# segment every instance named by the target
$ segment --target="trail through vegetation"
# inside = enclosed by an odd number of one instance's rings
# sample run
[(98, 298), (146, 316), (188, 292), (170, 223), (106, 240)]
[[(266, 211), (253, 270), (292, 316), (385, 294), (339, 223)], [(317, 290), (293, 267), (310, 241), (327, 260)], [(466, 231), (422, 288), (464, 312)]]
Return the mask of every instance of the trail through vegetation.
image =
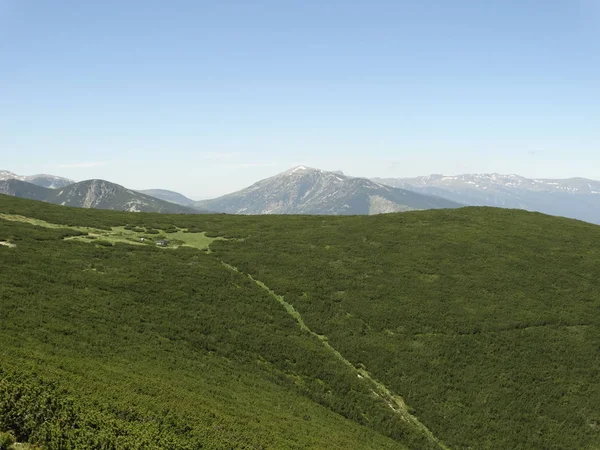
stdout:
[(296, 309), (307, 326), (317, 334), (327, 336), (328, 342), (356, 367), (367, 367), (371, 375), (405, 400), (410, 411), (447, 446), (454, 449), (481, 448), (565, 449), (598, 447), (600, 443), (600, 386), (597, 379), (600, 362), (600, 324), (597, 313), (600, 303), (600, 226), (523, 211), (482, 208), (468, 208), (454, 211), (429, 211), (368, 217), (298, 217), (262, 218), (261, 224), (244, 226), (249, 237), (244, 241), (212, 244), (214, 255), (265, 283)]
[[(334, 357), (316, 338), (298, 327), (297, 322), (260, 287), (243, 275), (229, 270), (208, 252), (180, 245), (174, 252), (155, 245), (128, 245), (120, 241), (108, 247), (65, 238), (84, 235), (73, 226), (45, 226), (28, 221), (0, 219), (0, 235), (18, 243), (17, 250), (0, 252), (2, 298), (0, 324), (0, 430), (13, 432), (19, 442), (38, 443), (48, 450), (62, 450), (66, 448), (191, 449), (344, 449), (387, 450), (436, 449), (413, 426), (399, 419), (382, 399), (376, 397), (346, 364)], [(166, 232), (167, 228), (148, 224), (143, 228)], [(94, 228), (109, 233), (114, 227)]]
[(600, 419), (600, 226), (511, 209), (469, 208), (363, 217), (184, 215), (135, 214), (111, 211), (83, 210), (0, 196), (0, 241), (15, 244), (17, 248), (0, 247), (0, 430), (13, 431), (19, 442), (42, 443), (47, 450), (70, 448), (190, 449), (339, 449), (440, 450), (518, 448), (522, 450), (600, 448)]
[(446, 450), (450, 450), (440, 440), (435, 437), (431, 431), (409, 412), (403, 399), (399, 396), (394, 394), (382, 383), (373, 378), (371, 374), (364, 367), (357, 368), (329, 343), (326, 336), (317, 334), (308, 327), (303, 320), (301, 314), (290, 303), (286, 302), (283, 296), (279, 295), (262, 282), (247, 274), (242, 273), (235, 267), (222, 261), (221, 262), (224, 266), (231, 270), (246, 276), (278, 302), (298, 324), (300, 328), (318, 339), (334, 357), (342, 362), (352, 370), (359, 379), (363, 380), (371, 385), (372, 392), (384, 400), (394, 412), (398, 414), (402, 419), (412, 424), (419, 430), (434, 444), (441, 449)]

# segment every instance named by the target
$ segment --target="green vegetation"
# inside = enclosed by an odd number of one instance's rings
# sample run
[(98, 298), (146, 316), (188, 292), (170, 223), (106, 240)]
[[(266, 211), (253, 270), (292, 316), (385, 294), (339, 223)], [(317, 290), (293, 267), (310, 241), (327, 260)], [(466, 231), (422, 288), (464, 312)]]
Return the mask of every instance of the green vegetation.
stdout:
[(215, 255), (257, 278), (291, 303), (312, 330), (328, 337), (328, 342), (356, 366), (364, 365), (379, 380), (404, 398), (414, 413), (448, 448), (597, 448), (600, 444), (600, 386), (599, 382), (600, 349), (600, 227), (584, 223), (519, 211), (477, 208), (452, 211), (431, 211), (364, 218), (282, 218), (247, 228), (249, 239), (211, 245)]
[[(591, 449), (600, 447), (600, 247), (600, 227), (522, 211), (470, 208), (361, 217), (178, 215), (137, 214), (67, 208), (0, 196), (0, 240), (16, 247), (0, 246), (0, 431), (11, 431), (19, 442), (39, 443), (45, 448), (193, 448), (552, 449)], [(170, 242), (165, 248), (155, 245), (156, 238)]]
[(414, 443), (413, 447), (437, 448), (416, 432), (342, 362), (334, 358), (322, 343), (300, 328), (280, 305), (248, 278), (225, 267), (217, 259), (201, 251), (183, 246), (173, 251), (152, 246), (117, 243), (108, 248), (66, 238), (81, 231), (61, 227), (48, 228), (17, 221), (0, 220), (0, 235), (16, 242), (18, 247), (0, 252), (2, 272), (2, 312), (0, 319), (0, 381), (0, 429), (13, 431), (18, 440), (39, 443), (50, 449), (69, 448), (405, 448), (400, 442)]
[(10, 433), (6, 432), (0, 432), (0, 450), (8, 450), (12, 448), (16, 441), (15, 437)]
[[(77, 233), (65, 239), (82, 240), (86, 242), (99, 238), (94, 244), (108, 246), (118, 242), (139, 245), (145, 244), (154, 244), (159, 240), (166, 240), (169, 248), (176, 248), (180, 246), (187, 246), (202, 250), (207, 250), (211, 242), (217, 239), (223, 239), (216, 237), (207, 237), (204, 232), (191, 233), (186, 229), (180, 229), (174, 226), (167, 227), (162, 233), (158, 230), (151, 228), (145, 229), (141, 227), (123, 226), (110, 227), (110, 229), (98, 229), (90, 227), (64, 225), (51, 223), (46, 221), (19, 215), (0, 213), (0, 219), (25, 223), (47, 228), (72, 230)], [(9, 242), (1, 241), (0, 245), (12, 246)]]

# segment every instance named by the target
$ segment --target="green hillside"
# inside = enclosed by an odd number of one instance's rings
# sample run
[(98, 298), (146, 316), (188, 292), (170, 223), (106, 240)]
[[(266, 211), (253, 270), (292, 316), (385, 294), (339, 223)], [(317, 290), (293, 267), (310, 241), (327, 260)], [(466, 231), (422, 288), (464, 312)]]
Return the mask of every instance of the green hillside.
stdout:
[[(82, 448), (463, 449), (592, 449), (600, 447), (600, 248), (600, 227), (522, 211), (476, 208), (355, 217), (285, 216), (165, 215), (74, 209), (0, 195), (0, 357), (0, 431), (12, 431), (20, 442), (29, 441), (51, 449)], [(166, 240), (166, 247), (156, 246), (156, 239)]]

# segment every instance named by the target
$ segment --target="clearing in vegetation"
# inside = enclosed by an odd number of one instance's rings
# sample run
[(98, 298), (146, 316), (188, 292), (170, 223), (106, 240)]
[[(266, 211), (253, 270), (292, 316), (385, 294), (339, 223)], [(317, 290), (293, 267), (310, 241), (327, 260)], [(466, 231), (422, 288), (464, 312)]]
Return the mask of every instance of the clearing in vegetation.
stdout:
[[(137, 227), (119, 226), (112, 227), (108, 230), (89, 227), (73, 226), (51, 223), (46, 221), (20, 215), (0, 214), (0, 219), (26, 223), (47, 228), (72, 230), (81, 233), (77, 235), (65, 237), (65, 239), (72, 240), (80, 240), (86, 242), (92, 242), (96, 239), (102, 242), (115, 243), (124, 243), (136, 245), (151, 245), (161, 241), (165, 242), (164, 248), (177, 248), (180, 246), (186, 246), (202, 250), (207, 250), (211, 242), (217, 239), (223, 239), (218, 237), (213, 238), (207, 237), (204, 232), (189, 232), (189, 230), (172, 227), (167, 231), (163, 230), (147, 229)], [(5, 245), (12, 246), (12, 244), (0, 242), (0, 245)]]

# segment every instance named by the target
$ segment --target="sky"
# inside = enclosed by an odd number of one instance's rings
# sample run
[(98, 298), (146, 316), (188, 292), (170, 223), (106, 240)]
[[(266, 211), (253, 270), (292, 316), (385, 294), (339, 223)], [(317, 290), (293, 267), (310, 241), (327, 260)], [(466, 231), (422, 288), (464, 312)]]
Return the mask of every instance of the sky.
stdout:
[(81, 180), (100, 177), (135, 189), (170, 188), (198, 200), (228, 193), (299, 164), (358, 176), (407, 177), (433, 173), (454, 174), (478, 172), (514, 173), (531, 177), (586, 177), (600, 180), (600, 0), (212, 0), (100, 0), (0, 0), (0, 168), (21, 174), (48, 173)]

